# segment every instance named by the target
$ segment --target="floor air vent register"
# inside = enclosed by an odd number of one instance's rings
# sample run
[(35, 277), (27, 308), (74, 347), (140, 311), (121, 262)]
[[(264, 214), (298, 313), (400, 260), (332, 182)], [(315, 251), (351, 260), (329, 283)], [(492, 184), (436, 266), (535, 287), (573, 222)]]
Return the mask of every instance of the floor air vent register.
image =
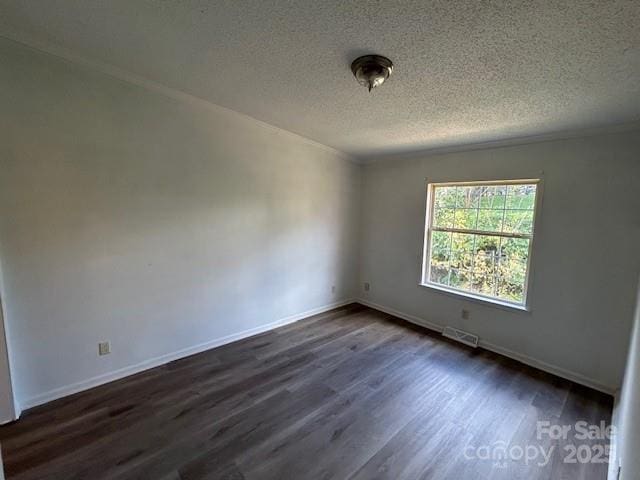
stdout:
[(444, 336), (467, 345), (474, 347), (474, 348), (478, 346), (479, 338), (478, 336), (452, 327), (445, 327), (442, 333)]

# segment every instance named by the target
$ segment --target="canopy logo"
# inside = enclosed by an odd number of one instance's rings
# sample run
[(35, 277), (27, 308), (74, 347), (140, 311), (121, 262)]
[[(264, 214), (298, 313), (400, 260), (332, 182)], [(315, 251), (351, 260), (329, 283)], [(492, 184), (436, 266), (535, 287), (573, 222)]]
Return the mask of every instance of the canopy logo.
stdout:
[(508, 462), (515, 461), (522, 461), (526, 465), (536, 465), (542, 467), (548, 464), (555, 450), (555, 446), (551, 446), (547, 449), (540, 445), (525, 445), (527, 446), (514, 445), (508, 446), (504, 441), (497, 441), (490, 445), (481, 446), (477, 448), (471, 445), (467, 446), (464, 451), (464, 458), (468, 460), (479, 460), (492, 461), (494, 465), (499, 468), (506, 468)]
[[(609, 440), (615, 433), (615, 428), (603, 421), (598, 424), (590, 424), (585, 421), (579, 421), (572, 425), (560, 425), (545, 421), (537, 421), (537, 436), (538, 444), (516, 445), (509, 445), (503, 441), (497, 441), (489, 445), (476, 446), (468, 445), (464, 451), (464, 459), (471, 460), (491, 461), (496, 468), (505, 468), (509, 462), (523, 462), (526, 466), (533, 465), (543, 468), (549, 464), (556, 453), (561, 456), (563, 463), (607, 463), (610, 452)], [(557, 446), (561, 439), (562, 448)]]

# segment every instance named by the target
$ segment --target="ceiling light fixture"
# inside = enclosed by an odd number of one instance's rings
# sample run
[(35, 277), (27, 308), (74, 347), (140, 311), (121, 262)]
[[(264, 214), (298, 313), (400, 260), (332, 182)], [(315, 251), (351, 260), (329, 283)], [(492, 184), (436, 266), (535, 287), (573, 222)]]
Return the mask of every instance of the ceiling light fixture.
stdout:
[(353, 61), (351, 65), (351, 69), (354, 75), (360, 84), (368, 88), (369, 92), (373, 89), (383, 84), (393, 71), (393, 64), (388, 58), (377, 55), (366, 55), (358, 58)]

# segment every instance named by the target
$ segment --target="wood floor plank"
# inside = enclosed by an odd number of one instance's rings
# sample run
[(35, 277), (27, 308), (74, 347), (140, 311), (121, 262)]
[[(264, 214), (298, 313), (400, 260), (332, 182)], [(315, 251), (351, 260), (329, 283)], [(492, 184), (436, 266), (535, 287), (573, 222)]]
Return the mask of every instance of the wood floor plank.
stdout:
[[(565, 463), (565, 448), (576, 443), (595, 448), (605, 440), (580, 441), (573, 435), (566, 439), (536, 438), (538, 421), (563, 424), (610, 422), (612, 398), (483, 350), (466, 347), (381, 312), (357, 305), (351, 305), (193, 356), (30, 410), (16, 423), (0, 428), (7, 480), (59, 479), (64, 480), (160, 480), (349, 479), (498, 479), (593, 480), (606, 478), (606, 464)], [(532, 445), (554, 451), (547, 465), (528, 464), (512, 457), (500, 462), (468, 456), (468, 449), (499, 444), (509, 447)]]

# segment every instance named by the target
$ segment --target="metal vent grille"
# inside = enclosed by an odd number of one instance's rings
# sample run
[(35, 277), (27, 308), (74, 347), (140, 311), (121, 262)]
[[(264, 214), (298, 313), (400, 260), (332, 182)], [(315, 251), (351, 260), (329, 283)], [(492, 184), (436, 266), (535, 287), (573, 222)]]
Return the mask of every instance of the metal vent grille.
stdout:
[(467, 345), (474, 347), (474, 348), (478, 346), (479, 338), (478, 336), (452, 327), (445, 327), (442, 334), (444, 336), (452, 339)]

